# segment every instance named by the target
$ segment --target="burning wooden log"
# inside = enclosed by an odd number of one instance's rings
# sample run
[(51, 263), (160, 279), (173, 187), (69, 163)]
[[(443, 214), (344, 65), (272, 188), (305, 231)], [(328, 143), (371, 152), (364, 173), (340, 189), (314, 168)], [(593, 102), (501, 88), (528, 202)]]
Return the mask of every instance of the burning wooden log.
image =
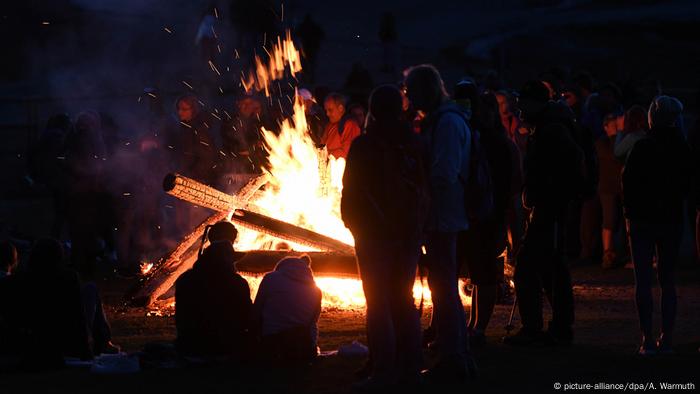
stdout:
[(233, 209), (245, 207), (245, 201), (228, 194), (222, 192), (192, 179), (178, 174), (170, 173), (164, 179), (163, 184), (163, 188), (167, 193), (180, 199), (194, 204), (198, 206), (206, 207), (218, 212), (231, 212)]
[(140, 306), (145, 306), (150, 305), (171, 288), (180, 275), (192, 267), (197, 258), (199, 247), (199, 242), (206, 226), (211, 225), (215, 223), (226, 219), (229, 213), (217, 212), (208, 218), (195, 228), (192, 232), (185, 236), (175, 249), (158, 260), (150, 274), (131, 297), (131, 303)]
[[(137, 305), (150, 305), (171, 288), (179, 276), (193, 265), (196, 260), (200, 240), (206, 226), (227, 219), (231, 209), (225, 211), (217, 212), (205, 220), (190, 233), (183, 238), (176, 248), (159, 259), (154, 265), (149, 274), (136, 290), (130, 296), (130, 303)], [(262, 175), (252, 179), (240, 189), (235, 198), (212, 189), (219, 193), (216, 197), (223, 199), (229, 197), (234, 204), (245, 207), (248, 201), (267, 180), (267, 176)], [(173, 174), (169, 174), (164, 183), (170, 182), (178, 183), (177, 179), (180, 178), (179, 184), (191, 182), (196, 187), (198, 183), (190, 179)]]
[[(171, 195), (199, 206), (206, 207), (221, 212), (234, 212), (230, 219), (233, 223), (252, 230), (263, 233), (288, 241), (325, 251), (330, 251), (353, 255), (354, 247), (337, 240), (298, 226), (269, 217), (260, 213), (256, 213), (242, 208), (248, 206), (247, 200), (236, 196), (232, 196), (196, 181), (178, 174), (168, 174), (163, 181), (164, 190)], [(258, 188), (244, 188), (246, 193), (245, 197), (253, 195)]]

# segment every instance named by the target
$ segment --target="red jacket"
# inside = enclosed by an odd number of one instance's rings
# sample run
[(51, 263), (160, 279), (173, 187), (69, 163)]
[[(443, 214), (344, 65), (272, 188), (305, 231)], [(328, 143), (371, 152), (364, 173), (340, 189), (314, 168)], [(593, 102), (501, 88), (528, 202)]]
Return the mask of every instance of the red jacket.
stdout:
[[(359, 126), (353, 119), (347, 118), (337, 123), (331, 123), (327, 124), (324, 131), (324, 135), (321, 142), (326, 145), (329, 154), (337, 158), (346, 158), (348, 154), (352, 141), (362, 133)], [(339, 124), (343, 124), (343, 129), (342, 134), (338, 132)]]

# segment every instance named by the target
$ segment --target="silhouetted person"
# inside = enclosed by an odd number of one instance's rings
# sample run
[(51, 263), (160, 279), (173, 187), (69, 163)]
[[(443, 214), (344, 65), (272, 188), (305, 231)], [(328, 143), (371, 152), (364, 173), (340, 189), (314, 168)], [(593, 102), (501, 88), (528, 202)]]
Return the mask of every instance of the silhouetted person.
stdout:
[(321, 26), (318, 25), (313, 19), (311, 15), (307, 13), (302, 21), (296, 29), (296, 36), (301, 40), (301, 48), (303, 56), (302, 61), (304, 62), (303, 69), (304, 76), (308, 83), (313, 83), (316, 75), (316, 66), (318, 54), (322, 43), (325, 37), (325, 34)]
[(343, 220), (354, 236), (358, 264), (366, 301), (367, 315), (367, 334), (371, 359), (371, 371), (368, 379), (356, 383), (355, 388), (366, 390), (384, 389), (397, 382), (412, 384), (419, 382), (422, 359), (420, 344), (420, 322), (413, 298), (413, 287), (415, 280), (423, 229), (427, 213), (429, 193), (423, 161), (424, 151), (421, 141), (412, 131), (409, 124), (402, 116), (402, 94), (395, 86), (385, 85), (375, 89), (370, 98), (370, 110), (367, 134), (358, 137), (352, 143), (343, 179), (343, 191), (341, 206)]
[(347, 99), (343, 96), (337, 93), (331, 93), (326, 96), (324, 103), (324, 108), (328, 119), (321, 142), (327, 147), (328, 154), (336, 158), (346, 158), (352, 142), (361, 132), (360, 127), (352, 116), (347, 113)]
[(602, 230), (601, 235), (603, 250), (602, 268), (607, 269), (614, 268), (618, 263), (614, 240), (614, 236), (619, 227), (622, 212), (621, 179), (622, 164), (614, 156), (614, 145), (617, 134), (622, 132), (618, 130), (616, 115), (610, 114), (604, 121), (605, 135), (600, 137), (595, 143), (596, 152), (599, 159), (599, 179), (598, 194), (602, 210)]
[(237, 101), (237, 114), (231, 119), (223, 122), (220, 130), (224, 153), (226, 154), (227, 167), (230, 171), (259, 173), (266, 162), (266, 152), (263, 143), (262, 127), (271, 130), (270, 124), (266, 121), (261, 100), (257, 97), (251, 96), (244, 96)]
[[(692, 193), (688, 203), (689, 213), (689, 221), (693, 231), (695, 244), (696, 262), (700, 262), (700, 112), (699, 110), (693, 128), (688, 131), (688, 142), (691, 148), (694, 159), (694, 180)], [(696, 95), (697, 102), (700, 102), (700, 90)]]
[(67, 173), (65, 160), (65, 141), (72, 129), (72, 122), (67, 114), (59, 114), (51, 117), (35, 145), (30, 150), (28, 160), (29, 174), (35, 182), (45, 185), (51, 193), (53, 213), (53, 222), (51, 226), (51, 235), (57, 238), (61, 237), (66, 221), (68, 206), (68, 197), (66, 191)]
[[(495, 95), (499, 105), (499, 112), (502, 124), (508, 137), (517, 148), (517, 155), (518, 159), (517, 166), (514, 170), (513, 183), (513, 189), (521, 190), (523, 182), (523, 161), (526, 151), (529, 131), (516, 114), (518, 110), (513, 95), (510, 93), (503, 90), (495, 92)], [(507, 223), (509, 247), (508, 262), (513, 266), (515, 259), (515, 254), (520, 248), (521, 241), (525, 230), (526, 213), (522, 205), (521, 197), (517, 196), (511, 200), (511, 205), (507, 211)]]
[(217, 47), (218, 43), (215, 28), (217, 20), (214, 6), (210, 6), (203, 14), (198, 27), (195, 39), (195, 45), (199, 47), (200, 57), (206, 63), (210, 61), (215, 61), (217, 56), (218, 51)]
[(236, 260), (233, 247), (237, 234), (235, 227), (229, 222), (220, 222), (212, 226), (208, 234), (210, 245), (197, 260), (191, 269), (182, 274), (176, 281), (176, 302), (175, 319), (177, 331), (176, 347), (181, 356), (210, 357), (222, 356), (243, 360), (248, 353), (250, 342), (248, 328), (251, 306), (250, 290), (247, 281), (237, 273), (234, 264)]
[(173, 140), (171, 144), (173, 147), (179, 173), (205, 183), (209, 183), (212, 179), (212, 168), (214, 164), (214, 146), (212, 141), (210, 128), (213, 123), (202, 107), (196, 96), (186, 95), (179, 98), (176, 102), (176, 114), (179, 121), (179, 126), (172, 136)]
[(449, 102), (440, 73), (431, 65), (420, 65), (409, 69), (406, 74), (405, 83), (407, 96), (414, 108), (428, 114), (423, 121), (421, 133), (425, 138), (428, 149), (426, 168), (428, 173), (431, 200), (426, 230), (426, 265), (429, 271), (428, 280), (431, 292), (439, 355), (437, 363), (425, 373), (427, 380), (463, 380), (474, 367), (468, 354), (468, 341), (466, 329), (466, 318), (458, 289), (456, 251), (457, 234), (470, 228), (464, 203), (464, 186), (459, 176), (467, 176), (470, 159), (471, 143), (471, 132), (460, 109)]
[[(514, 279), (522, 324), (520, 331), (513, 336), (505, 338), (506, 343), (514, 345), (531, 345), (549, 341), (559, 344), (570, 344), (573, 339), (574, 306), (572, 285), (565, 254), (568, 203), (579, 196), (584, 179), (584, 155), (572, 136), (572, 132), (567, 126), (573, 119), (573, 113), (564, 105), (550, 100), (550, 92), (541, 81), (529, 81), (521, 92), (519, 103), (523, 118), (534, 128), (528, 143), (528, 149), (524, 162), (524, 178), (523, 199), (524, 205), (532, 210), (523, 242), (517, 260)], [(547, 335), (543, 334), (542, 297), (543, 288), (552, 307), (552, 320), (549, 324)]]
[[(692, 159), (690, 149), (678, 125), (683, 109), (681, 102), (675, 98), (667, 96), (658, 96), (652, 102), (648, 110), (649, 128), (648, 138), (642, 139), (635, 144), (626, 161), (622, 178), (624, 211), (627, 222), (636, 283), (635, 296), (642, 335), (642, 342), (639, 354), (671, 353), (677, 305), (677, 297), (675, 285), (675, 273), (682, 235), (684, 199), (689, 195), (692, 178)], [(658, 279), (661, 289), (661, 299), (662, 319), (661, 334), (656, 344), (653, 337), (652, 322), (653, 302), (652, 298), (653, 264), (656, 257)]]
[[(462, 251), (473, 287), (472, 294), (472, 304), (468, 326), (471, 332), (470, 340), (472, 344), (483, 344), (485, 340), (485, 331), (492, 315), (498, 294), (498, 286), (502, 282), (504, 266), (500, 256), (507, 244), (506, 223), (506, 212), (512, 205), (513, 198), (519, 193), (520, 187), (514, 187), (513, 178), (519, 174), (520, 161), (517, 148), (513, 142), (508, 138), (500, 120), (498, 103), (494, 94), (485, 94), (470, 98), (476, 105), (471, 105), (474, 112), (471, 124), (474, 130), (479, 133), (479, 140), (488, 160), (492, 178), (494, 206), (492, 212), (484, 219), (472, 222), (470, 229), (465, 232), (457, 249)], [(455, 99), (460, 100), (460, 89), (455, 90)]]
[[(176, 123), (173, 128), (168, 130), (167, 145), (168, 145), (170, 166), (178, 173), (209, 185), (215, 180), (214, 161), (216, 151), (214, 147), (210, 132), (210, 128), (213, 124), (209, 116), (205, 112), (196, 96), (192, 95), (185, 95), (177, 99), (175, 105)], [(206, 217), (206, 213), (200, 208), (196, 207), (189, 203), (171, 198), (168, 203), (175, 208), (169, 212), (173, 214), (173, 231), (176, 238), (181, 237), (189, 231)]]
[(109, 235), (113, 221), (110, 215), (113, 211), (110, 207), (105, 206), (109, 203), (105, 189), (104, 171), (106, 156), (106, 150), (101, 131), (101, 117), (95, 111), (84, 111), (77, 116), (73, 131), (67, 136), (65, 157), (68, 174), (68, 179), (66, 187), (68, 195), (68, 220), (69, 234), (71, 241), (71, 262), (80, 272), (89, 273), (94, 271), (98, 258), (102, 253), (102, 240)]
[(517, 145), (522, 159), (526, 153), (528, 132), (526, 128), (522, 123), (516, 112), (518, 111), (516, 104), (516, 101), (511, 93), (502, 90), (495, 93), (499, 104), (499, 111), (502, 124), (511, 140)]
[(81, 296), (81, 285), (75, 272), (63, 267), (64, 254), (61, 244), (53, 239), (40, 239), (33, 247), (25, 271), (11, 277), (12, 281), (10, 295), (14, 301), (6, 316), (10, 326), (15, 333), (16, 348), (26, 368), (43, 368), (63, 365), (63, 358), (67, 356), (79, 357), (85, 359), (91, 358), (92, 354), (89, 343), (89, 334), (84, 313), (84, 308)]
[(258, 288), (253, 307), (253, 319), (260, 334), (263, 357), (269, 360), (288, 362), (308, 362), (317, 356), (318, 320), (320, 315), (322, 293), (315, 283), (308, 256), (303, 256), (298, 258), (292, 257), (285, 258), (278, 262), (274, 270), (264, 276)]

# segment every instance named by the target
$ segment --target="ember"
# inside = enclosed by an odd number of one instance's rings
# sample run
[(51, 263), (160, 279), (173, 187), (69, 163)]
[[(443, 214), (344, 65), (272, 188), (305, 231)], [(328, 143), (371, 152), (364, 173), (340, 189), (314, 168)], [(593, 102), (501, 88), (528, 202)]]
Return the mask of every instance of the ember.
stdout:
[[(268, 154), (269, 167), (263, 168), (264, 176), (254, 179), (235, 195), (230, 195), (176, 174), (167, 175), (163, 186), (169, 194), (197, 205), (212, 209), (222, 214), (228, 213), (228, 219), (240, 228), (235, 248), (242, 251), (259, 250), (333, 251), (350, 255), (354, 254), (354, 239), (340, 217), (340, 202), (345, 160), (330, 156), (325, 148), (317, 148), (309, 133), (304, 107), (300, 98), (295, 91), (292, 119), (282, 119), (280, 133), (261, 128)], [(269, 54), (269, 64), (264, 65), (260, 58), (256, 57), (256, 68), (243, 83), (247, 90), (255, 89), (270, 95), (269, 84), (285, 77), (285, 72), (292, 76), (301, 70), (298, 53), (288, 31), (285, 40), (279, 38)], [(364, 308), (365, 302), (361, 281), (355, 277), (324, 276), (321, 271), (316, 283), (323, 292), (323, 308)], [(173, 265), (174, 269), (164, 267), (165, 275), (175, 276), (190, 267), (196, 257), (190, 249), (197, 234), (193, 233), (178, 249), (180, 253), (171, 253), (163, 265)], [(155, 289), (147, 296), (151, 303), (167, 290), (173, 278), (146, 287)], [(413, 291), (415, 300), (430, 301), (430, 290), (417, 280)], [(247, 276), (254, 297), (262, 276)], [(469, 305), (469, 298), (464, 292), (462, 283), (460, 292), (464, 303)]]

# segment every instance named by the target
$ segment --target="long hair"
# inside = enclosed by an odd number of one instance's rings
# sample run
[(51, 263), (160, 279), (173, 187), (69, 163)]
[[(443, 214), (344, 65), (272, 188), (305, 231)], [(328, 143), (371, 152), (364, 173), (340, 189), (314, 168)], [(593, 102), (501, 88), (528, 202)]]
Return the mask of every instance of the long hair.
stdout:
[(433, 65), (427, 64), (423, 64), (409, 68), (404, 72), (405, 78), (405, 84), (409, 92), (409, 96), (413, 98), (414, 104), (417, 109), (426, 110), (431, 110), (437, 107), (449, 96), (445, 88), (444, 83), (439, 72)]

